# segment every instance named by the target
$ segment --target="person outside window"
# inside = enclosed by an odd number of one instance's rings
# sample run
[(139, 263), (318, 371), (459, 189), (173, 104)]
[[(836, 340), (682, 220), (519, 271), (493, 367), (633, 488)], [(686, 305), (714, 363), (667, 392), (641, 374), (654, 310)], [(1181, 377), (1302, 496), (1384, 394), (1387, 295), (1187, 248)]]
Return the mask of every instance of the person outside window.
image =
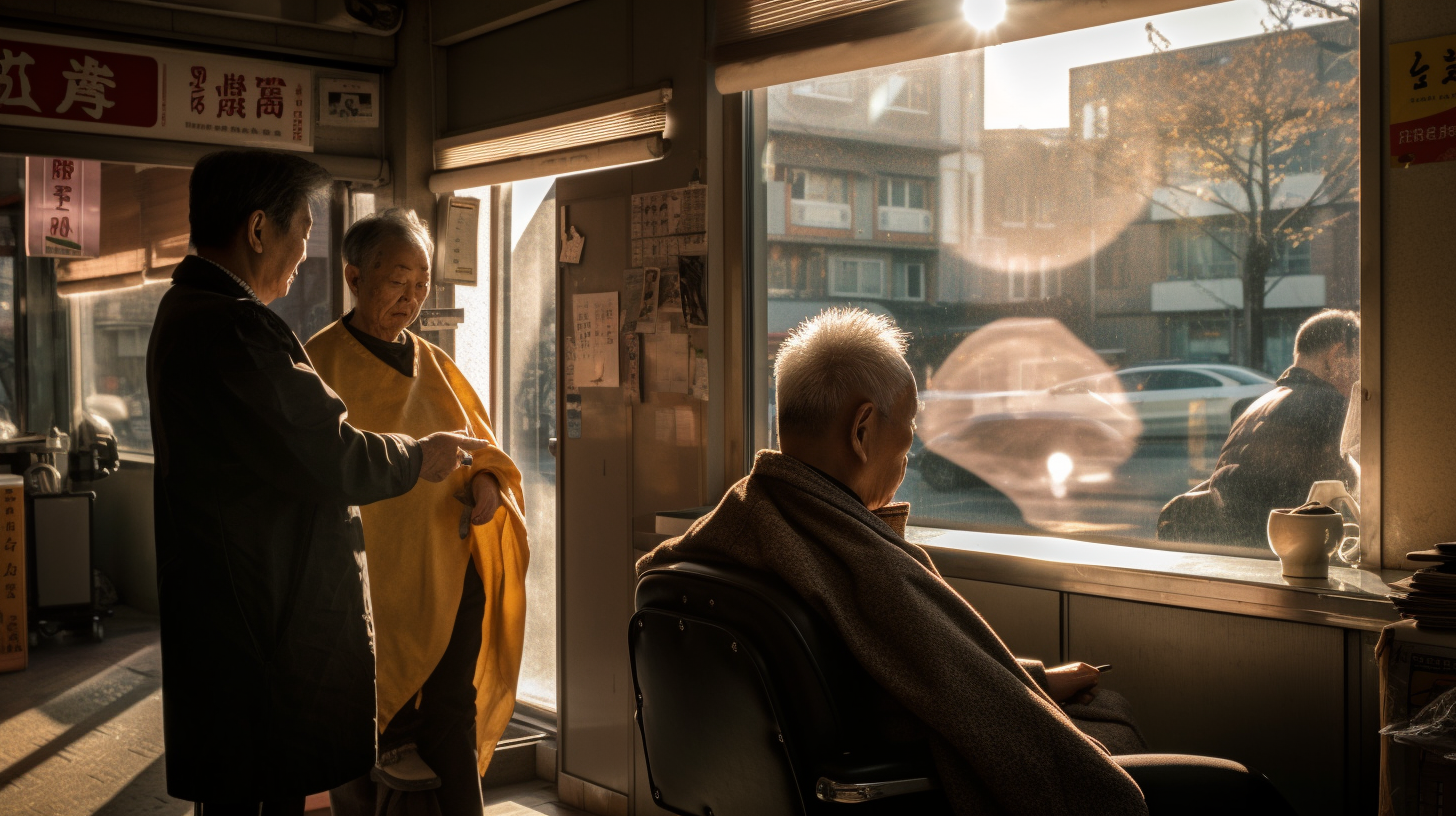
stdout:
[(1156, 535), (1162, 540), (1219, 543), (1260, 548), (1268, 547), (1267, 524), (1271, 510), (1303, 505), (1315, 481), (1338, 480), (1353, 492), (1357, 488), (1358, 472), (1340, 448), (1350, 394), (1359, 378), (1360, 317), (1351, 311), (1326, 310), (1306, 320), (1296, 333), (1294, 364), (1279, 377), (1275, 388), (1250, 405), (1234, 423), (1209, 479), (1167, 503), (1160, 514)]
[(523, 518), (521, 476), (513, 461), (497, 446), (484, 403), (445, 352), (406, 329), (417, 318), (429, 292), (433, 244), (423, 223), (411, 212), (393, 208), (355, 223), (344, 237), (345, 279), (359, 305), (313, 337), (305, 346), (320, 375), (344, 401), (356, 426), (380, 433), (410, 433), (439, 424), (461, 428), (492, 443), (477, 453), (472, 468), (439, 484), (419, 485), (406, 494), (362, 509), (377, 645), (379, 760), (373, 773), (335, 790), (331, 795), (335, 816), (425, 812), (410, 801), (433, 798), (444, 816), (482, 813), (480, 781), (513, 710), (523, 646), (525, 613), (524, 580), (530, 554)]
[(304, 257), (312, 220), (309, 206), (332, 182), (325, 170), (297, 156), (263, 151), (225, 151), (199, 159), (190, 179), (189, 217), (195, 254), (181, 260), (159, 305), (148, 348), (147, 373), (155, 451), (154, 511), (161, 626), (163, 708), (168, 793), (196, 804), (197, 816), (283, 816), (302, 813), (305, 797), (365, 773), (374, 761), (374, 663), (358, 506), (404, 494), (420, 481), (441, 482), (487, 441), (444, 431), (416, 437), (360, 431), (348, 422), (344, 405), (313, 370), (298, 338), (266, 304), (286, 295)]

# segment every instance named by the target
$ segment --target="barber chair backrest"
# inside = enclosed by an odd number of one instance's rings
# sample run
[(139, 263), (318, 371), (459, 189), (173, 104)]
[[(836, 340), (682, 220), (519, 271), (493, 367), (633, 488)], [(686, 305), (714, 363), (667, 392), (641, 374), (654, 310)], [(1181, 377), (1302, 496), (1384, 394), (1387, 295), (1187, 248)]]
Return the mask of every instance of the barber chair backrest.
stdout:
[[(683, 563), (644, 573), (639, 580), (629, 635), (637, 709), (655, 803), (684, 816), (794, 816), (844, 810), (846, 805), (825, 802), (815, 794), (824, 777), (904, 779), (907, 775), (924, 776), (928, 762), (923, 745), (890, 745), (879, 721), (897, 716), (894, 704), (853, 658), (833, 627), (776, 577), (730, 564)], [(890, 811), (865, 803), (849, 809), (860, 816)]]

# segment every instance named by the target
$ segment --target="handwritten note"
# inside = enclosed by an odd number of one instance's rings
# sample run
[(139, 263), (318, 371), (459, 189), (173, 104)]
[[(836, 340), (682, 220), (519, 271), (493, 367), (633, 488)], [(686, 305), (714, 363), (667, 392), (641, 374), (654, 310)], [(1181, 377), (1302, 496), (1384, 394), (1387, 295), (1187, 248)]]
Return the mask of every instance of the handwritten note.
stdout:
[(594, 387), (619, 387), (618, 322), (618, 295), (615, 291), (591, 294), (578, 294), (573, 297), (575, 352), (573, 371), (574, 384), (577, 388)]

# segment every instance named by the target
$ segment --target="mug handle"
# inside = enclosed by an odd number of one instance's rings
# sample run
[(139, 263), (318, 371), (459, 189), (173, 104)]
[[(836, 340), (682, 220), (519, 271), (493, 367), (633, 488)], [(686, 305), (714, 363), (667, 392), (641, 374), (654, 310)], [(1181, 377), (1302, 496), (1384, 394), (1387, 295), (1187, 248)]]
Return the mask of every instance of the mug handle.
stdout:
[(1347, 523), (1343, 524), (1343, 537), (1336, 549), (1336, 554), (1340, 562), (1353, 567), (1358, 567), (1360, 558), (1360, 530), (1358, 524)]

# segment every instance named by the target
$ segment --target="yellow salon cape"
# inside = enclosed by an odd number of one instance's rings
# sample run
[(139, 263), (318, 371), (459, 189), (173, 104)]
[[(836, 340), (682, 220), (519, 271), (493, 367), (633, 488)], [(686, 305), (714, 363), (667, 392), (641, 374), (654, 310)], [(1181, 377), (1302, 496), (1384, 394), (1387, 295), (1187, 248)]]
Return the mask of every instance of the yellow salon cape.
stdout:
[[(474, 464), (437, 484), (421, 480), (407, 495), (361, 507), (376, 644), (378, 726), (381, 733), (395, 714), (414, 699), (446, 650), (460, 601), (467, 562), (472, 556), (486, 591), (481, 648), (475, 672), (479, 769), (483, 775), (513, 712), (525, 627), (525, 576), (530, 556), (523, 517), (521, 475), (512, 460), (497, 446), (484, 404), (444, 351), (413, 334), (415, 378), (406, 377), (368, 350), (352, 336), (342, 322), (335, 322), (310, 339), (305, 349), (317, 373), (346, 403), (349, 423), (358, 429), (420, 437), (436, 431), (464, 430), (472, 436), (492, 441), (490, 447), (474, 452)], [(458, 530), (463, 506), (453, 495), (466, 488), (475, 473), (484, 470), (494, 474), (502, 489), (502, 506), (488, 524), (472, 527), (469, 539), (461, 541)]]

